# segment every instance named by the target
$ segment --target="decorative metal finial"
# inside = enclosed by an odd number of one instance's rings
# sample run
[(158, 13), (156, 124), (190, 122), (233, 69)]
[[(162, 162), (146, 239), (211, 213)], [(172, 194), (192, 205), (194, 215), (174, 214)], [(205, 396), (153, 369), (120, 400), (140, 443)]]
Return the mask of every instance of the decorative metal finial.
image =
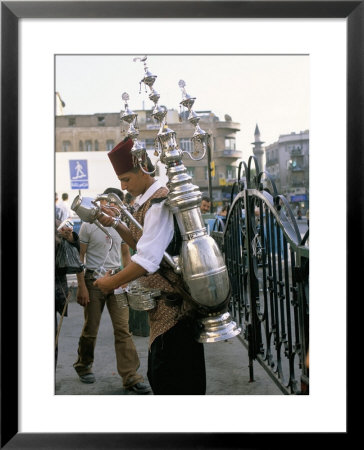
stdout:
[(143, 56), (145, 57), (135, 57), (133, 58), (133, 62), (139, 61), (144, 62), (147, 60), (147, 56)]
[[(191, 159), (197, 161), (203, 159), (206, 154), (209, 136), (205, 131), (200, 128), (199, 124), (200, 118), (192, 109), (192, 107), (196, 99), (195, 97), (191, 97), (186, 91), (185, 88), (186, 84), (184, 80), (180, 80), (178, 84), (182, 91), (183, 99), (180, 103), (180, 109), (181, 105), (188, 110), (189, 114), (188, 117), (188, 121), (195, 127), (195, 131), (193, 137), (192, 136), (193, 149), (192, 153), (186, 151), (189, 155)], [(182, 112), (180, 112), (180, 117), (182, 122)]]
[[(147, 152), (145, 146), (137, 139), (140, 133), (137, 118), (138, 114), (130, 110), (128, 106), (128, 102), (130, 98), (128, 93), (124, 92), (122, 95), (122, 99), (124, 100), (125, 104), (125, 111), (121, 115), (121, 121), (126, 121), (129, 125), (127, 132), (127, 136), (133, 140), (133, 146), (131, 150), (131, 155), (132, 153), (134, 167), (139, 167), (143, 172), (147, 174), (151, 174), (155, 173), (156, 169), (156, 163), (154, 171), (148, 172), (144, 168), (147, 164)], [(146, 60), (146, 56), (140, 60)], [(141, 58), (133, 58), (136, 60)]]
[(152, 87), (157, 77), (157, 76), (152, 74), (148, 69), (146, 62), (147, 58), (147, 56), (143, 56), (145, 57), (137, 57), (133, 58), (133, 62), (140, 61), (144, 63), (144, 68), (145, 74), (144, 78), (140, 81), (139, 86), (140, 84), (140, 89), (139, 94), (141, 91), (141, 84), (144, 83), (145, 87), (145, 92), (147, 92), (146, 86), (148, 86), (152, 91)]

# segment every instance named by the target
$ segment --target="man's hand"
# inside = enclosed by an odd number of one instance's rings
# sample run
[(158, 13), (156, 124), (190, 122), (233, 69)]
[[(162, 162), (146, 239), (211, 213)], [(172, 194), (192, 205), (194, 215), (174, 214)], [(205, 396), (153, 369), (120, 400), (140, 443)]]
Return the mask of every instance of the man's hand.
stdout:
[(73, 232), (71, 228), (65, 226), (61, 229), (59, 230), (59, 234), (65, 239), (70, 242), (73, 242)]
[(107, 294), (113, 292), (115, 288), (114, 285), (114, 280), (112, 280), (111, 271), (108, 271), (105, 276), (96, 280), (93, 284), (93, 285), (97, 287), (105, 294)]
[(144, 268), (135, 262), (131, 261), (124, 269), (117, 273), (113, 275), (111, 275), (110, 271), (103, 277), (95, 281), (93, 284), (97, 287), (104, 293), (110, 293), (114, 290), (120, 286), (124, 287), (130, 282), (146, 274), (147, 272)]
[(113, 225), (115, 215), (115, 211), (106, 207), (106, 206), (101, 205), (101, 209), (102, 213), (98, 218), (99, 222), (104, 226), (109, 227)]
[(78, 288), (77, 289), (77, 304), (78, 302), (81, 306), (85, 306), (90, 302), (89, 297), (89, 293), (87, 288), (85, 284), (81, 285), (79, 284)]
[[(135, 250), (136, 248), (136, 243), (130, 231), (123, 223), (118, 221), (118, 222), (115, 228), (118, 233), (124, 241), (128, 246)], [(110, 227), (114, 225), (114, 220), (113, 216), (114, 214), (111, 210), (106, 207), (102, 205), (100, 209), (104, 212), (98, 217), (99, 222), (106, 227)]]

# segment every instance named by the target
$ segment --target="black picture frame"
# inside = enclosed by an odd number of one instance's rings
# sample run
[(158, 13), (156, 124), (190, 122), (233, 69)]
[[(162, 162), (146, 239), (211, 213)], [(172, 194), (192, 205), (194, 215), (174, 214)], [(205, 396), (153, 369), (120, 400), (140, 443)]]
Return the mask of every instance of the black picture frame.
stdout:
[[(263, 439), (274, 442), (278, 434), (231, 433), (18, 433), (18, 426), (18, 281), (18, 242), (8, 238), (10, 229), (13, 237), (18, 235), (18, 89), (18, 56), (19, 52), (18, 31), (18, 21), (22, 18), (115, 18), (119, 17), (142, 18), (191, 18), (343, 18), (347, 19), (347, 175), (347, 287), (347, 304), (349, 299), (350, 290), (360, 292), (358, 282), (361, 278), (363, 249), (363, 183), (362, 179), (364, 138), (364, 1), (195, 1), (186, 6), (186, 2), (180, 1), (167, 2), (159, 1), (111, 1), (76, 2), (18, 1), (1, 2), (1, 448), (14, 449), (62, 449), (71, 448), (84, 449), (191, 448), (261, 448)], [(291, 434), (279, 434), (279, 446), (284, 448)], [(347, 432), (335, 437), (336, 444), (343, 438), (349, 438), (349, 427)], [(344, 205), (338, 205), (338, 214), (345, 214)], [(300, 440), (300, 445), (310, 438), (307, 432)], [(360, 264), (353, 264), (357, 260), (358, 251)], [(319, 436), (315, 433), (315, 446)], [(341, 187), (335, 184), (331, 190)], [(334, 363), (330, 373), (335, 370)]]

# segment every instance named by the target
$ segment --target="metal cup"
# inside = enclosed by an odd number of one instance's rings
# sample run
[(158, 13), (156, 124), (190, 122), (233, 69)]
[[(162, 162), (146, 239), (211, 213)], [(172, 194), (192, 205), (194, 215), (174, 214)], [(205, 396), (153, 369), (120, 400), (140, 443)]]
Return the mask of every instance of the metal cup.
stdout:
[(64, 228), (68, 229), (73, 230), (74, 224), (71, 220), (67, 219), (61, 223), (57, 229), (57, 231), (61, 231)]
[(156, 307), (156, 302), (155, 298), (161, 296), (161, 291), (154, 289), (150, 289), (143, 287), (136, 279), (134, 282), (130, 283), (127, 289), (127, 296), (130, 308), (139, 311), (147, 311), (152, 309)]

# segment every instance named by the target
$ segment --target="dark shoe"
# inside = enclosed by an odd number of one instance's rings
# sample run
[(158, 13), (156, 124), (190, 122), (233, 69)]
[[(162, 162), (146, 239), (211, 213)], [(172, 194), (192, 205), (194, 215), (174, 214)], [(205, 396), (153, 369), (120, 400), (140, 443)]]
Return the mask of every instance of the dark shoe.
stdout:
[(139, 382), (134, 385), (130, 387), (127, 388), (127, 390), (135, 392), (137, 394), (146, 394), (151, 392), (152, 391), (149, 385), (146, 384), (141, 382)]
[(94, 383), (96, 381), (95, 377), (93, 373), (86, 373), (88, 374), (80, 375), (79, 374), (80, 381), (84, 383), (89, 384)]

